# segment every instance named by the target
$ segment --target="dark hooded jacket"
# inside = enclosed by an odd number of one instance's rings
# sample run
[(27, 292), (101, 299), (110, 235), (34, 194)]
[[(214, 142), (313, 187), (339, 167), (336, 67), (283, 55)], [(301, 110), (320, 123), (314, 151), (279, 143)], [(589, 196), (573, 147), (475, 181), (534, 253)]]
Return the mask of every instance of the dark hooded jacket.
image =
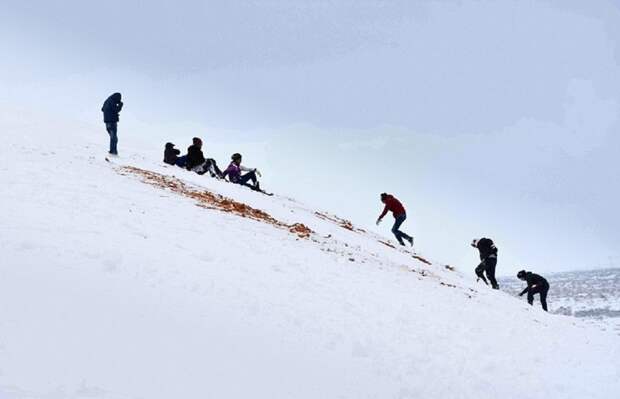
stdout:
[(188, 149), (186, 165), (186, 168), (189, 170), (204, 163), (206, 161), (203, 154), (202, 150), (196, 145), (191, 145)]
[(525, 280), (528, 286), (522, 291), (520, 295), (523, 295), (534, 287), (540, 287), (543, 289), (549, 289), (549, 284), (547, 280), (543, 277), (537, 274), (531, 272), (527, 272), (525, 276)]
[(165, 147), (164, 156), (164, 163), (170, 164), (171, 165), (175, 165), (177, 161), (180, 150), (179, 150), (175, 148), (173, 143), (166, 143)]
[(476, 246), (480, 253), (480, 259), (483, 260), (487, 258), (492, 255), (497, 256), (498, 252), (497, 248), (494, 244), (492, 240), (488, 238), (482, 238), (478, 241)]
[(106, 99), (101, 110), (102, 110), (104, 117), (104, 123), (114, 123), (119, 121), (119, 113), (123, 106), (120, 93), (114, 93)]

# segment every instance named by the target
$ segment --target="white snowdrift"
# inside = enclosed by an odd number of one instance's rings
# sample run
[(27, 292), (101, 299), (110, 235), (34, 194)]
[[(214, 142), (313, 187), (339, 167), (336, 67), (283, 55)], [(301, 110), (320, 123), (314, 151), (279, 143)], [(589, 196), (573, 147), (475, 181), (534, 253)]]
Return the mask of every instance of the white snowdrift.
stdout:
[[(315, 210), (282, 196), (267, 197), (233, 185), (160, 164), (161, 154), (145, 150), (120, 128), (122, 157), (113, 165), (104, 161), (106, 131), (31, 120), (16, 114), (13, 122), (1, 121), (3, 144), (0, 148), (0, 183), (2, 187), (0, 228), (0, 398), (564, 398), (616, 398), (620, 396), (620, 339), (570, 318), (550, 315), (502, 293), (475, 284), (469, 273), (476, 259), (459, 271), (446, 270), (438, 261), (429, 266), (412, 258), (410, 250), (396, 250), (378, 242), (386, 238), (348, 229), (315, 214)], [(262, 210), (284, 224), (303, 223), (315, 232), (307, 239), (267, 223), (200, 206), (195, 199), (143, 183), (138, 175), (118, 173), (124, 164), (179, 178), (194, 190), (209, 190)]]

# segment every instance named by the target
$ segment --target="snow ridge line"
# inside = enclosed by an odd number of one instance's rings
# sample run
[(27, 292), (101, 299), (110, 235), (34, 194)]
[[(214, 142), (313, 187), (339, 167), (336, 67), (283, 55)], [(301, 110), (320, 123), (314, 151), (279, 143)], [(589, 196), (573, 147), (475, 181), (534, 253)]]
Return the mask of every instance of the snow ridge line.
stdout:
[(276, 227), (285, 229), (301, 238), (309, 238), (314, 232), (302, 223), (287, 224), (276, 219), (265, 211), (248, 206), (248, 205), (206, 190), (198, 190), (194, 189), (176, 177), (172, 177), (132, 166), (122, 166), (116, 171), (123, 176), (131, 174), (140, 177), (143, 182), (152, 186), (172, 191), (186, 197), (196, 200), (198, 206), (208, 209), (214, 209), (244, 217), (272, 225)]

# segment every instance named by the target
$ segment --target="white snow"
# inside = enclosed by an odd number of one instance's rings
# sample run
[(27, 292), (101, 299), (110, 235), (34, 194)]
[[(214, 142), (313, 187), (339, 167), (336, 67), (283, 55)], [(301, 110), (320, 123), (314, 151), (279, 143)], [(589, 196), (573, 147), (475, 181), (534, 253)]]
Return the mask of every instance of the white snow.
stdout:
[[(620, 338), (574, 318), (548, 314), (508, 295), (476, 284), (471, 277), (477, 254), (472, 251), (472, 263), (450, 271), (441, 266), (441, 254), (422, 254), (434, 264), (427, 265), (412, 258), (410, 250), (396, 250), (381, 244), (373, 234), (349, 231), (314, 214), (315, 210), (280, 193), (271, 197), (161, 164), (164, 143), (148, 143), (148, 132), (127, 132), (119, 125), (121, 157), (111, 164), (104, 161), (107, 137), (103, 126), (85, 126), (25, 113), (11, 113), (0, 120), (3, 144), (0, 148), (0, 183), (2, 187), (0, 236), (0, 398), (458, 398), (588, 398), (620, 398)], [(139, 176), (118, 173), (124, 164), (179, 178), (197, 190), (210, 190), (265, 211), (283, 223), (303, 223), (315, 232), (309, 239), (300, 238), (280, 227), (197, 205), (196, 200), (142, 182)], [(223, 161), (228, 154), (206, 154)]]

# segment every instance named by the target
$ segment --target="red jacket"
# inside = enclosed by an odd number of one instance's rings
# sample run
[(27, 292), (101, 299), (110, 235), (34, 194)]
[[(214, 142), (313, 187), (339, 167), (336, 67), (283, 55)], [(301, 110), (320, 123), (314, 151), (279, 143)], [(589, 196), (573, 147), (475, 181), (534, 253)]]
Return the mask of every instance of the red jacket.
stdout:
[(400, 216), (405, 213), (405, 209), (401, 202), (397, 199), (391, 195), (387, 195), (384, 202), (385, 203), (385, 207), (379, 218), (380, 219), (386, 215), (388, 211), (392, 212), (394, 217)]

